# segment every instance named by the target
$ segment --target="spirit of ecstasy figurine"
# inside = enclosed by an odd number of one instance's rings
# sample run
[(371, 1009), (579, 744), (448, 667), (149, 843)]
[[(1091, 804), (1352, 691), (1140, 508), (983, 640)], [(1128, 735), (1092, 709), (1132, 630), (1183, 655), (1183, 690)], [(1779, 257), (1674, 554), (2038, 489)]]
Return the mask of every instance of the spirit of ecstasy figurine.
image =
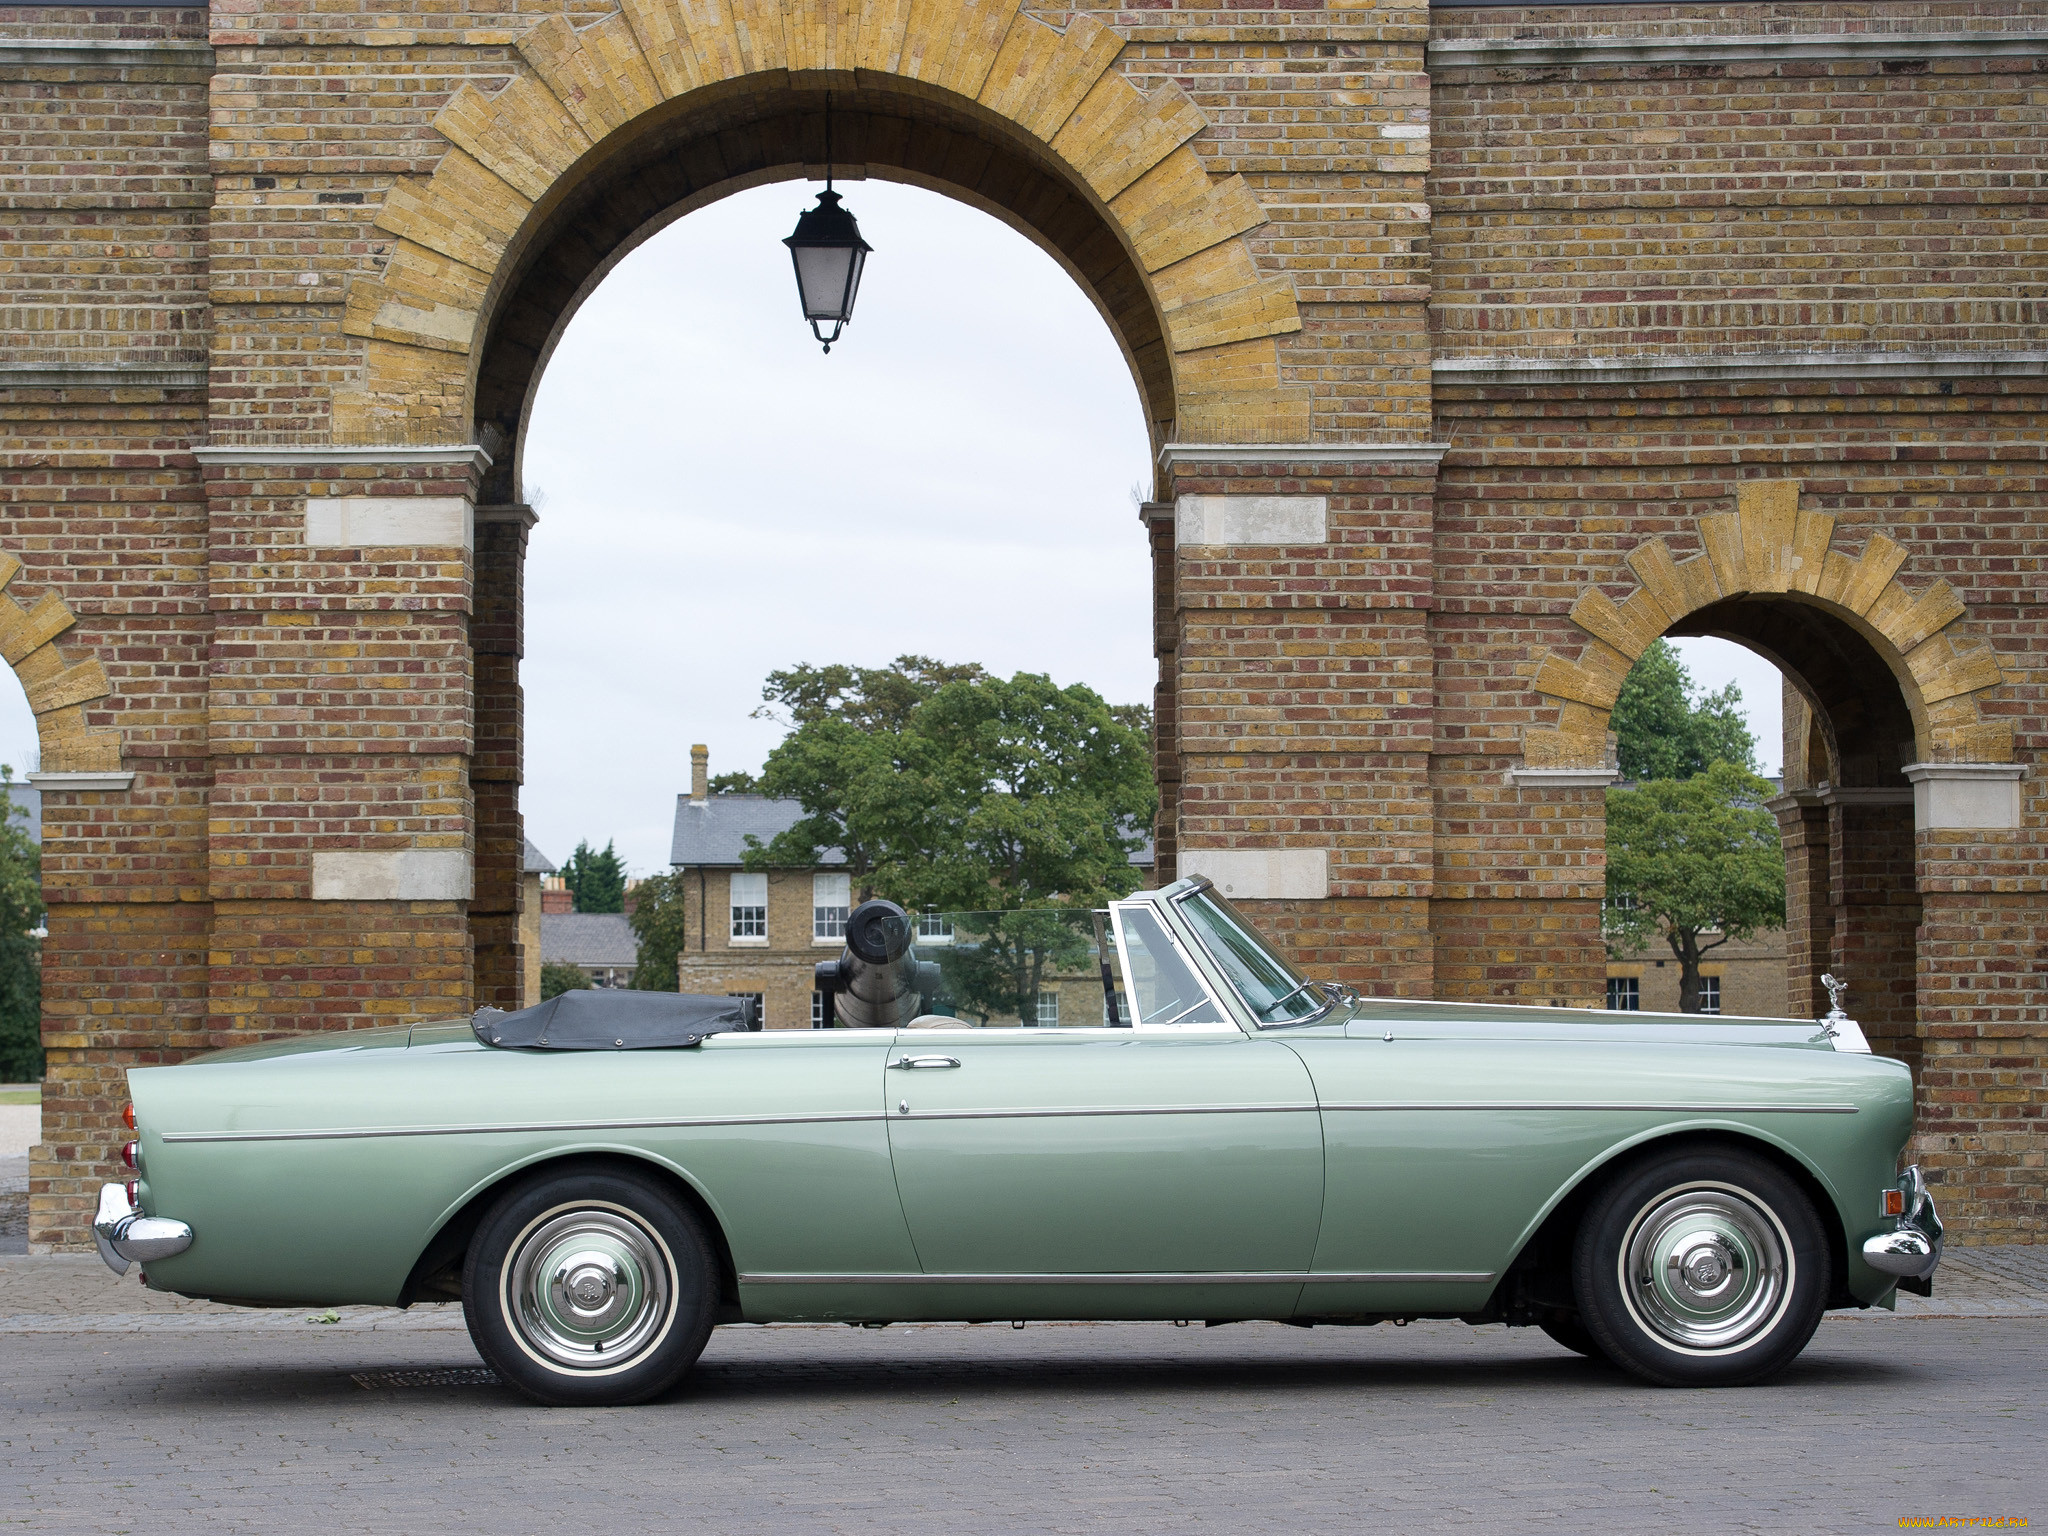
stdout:
[(1831, 1007), (1825, 1021), (1843, 1020), (1848, 1017), (1841, 1005), (1847, 990), (1847, 982), (1836, 978), (1831, 974), (1824, 974), (1821, 980), (1829, 995)]

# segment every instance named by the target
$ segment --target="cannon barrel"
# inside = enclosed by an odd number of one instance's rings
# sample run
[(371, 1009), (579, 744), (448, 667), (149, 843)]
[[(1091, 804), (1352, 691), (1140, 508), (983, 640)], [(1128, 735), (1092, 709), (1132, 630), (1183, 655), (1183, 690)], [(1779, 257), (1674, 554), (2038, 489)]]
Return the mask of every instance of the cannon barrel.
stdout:
[(914, 921), (902, 907), (884, 900), (869, 900), (854, 908), (846, 921), (846, 946), (838, 959), (815, 966), (815, 985), (826, 999), (826, 1024), (852, 1028), (888, 1028), (906, 1024), (929, 1008), (939, 985), (939, 966), (918, 960), (914, 945)]

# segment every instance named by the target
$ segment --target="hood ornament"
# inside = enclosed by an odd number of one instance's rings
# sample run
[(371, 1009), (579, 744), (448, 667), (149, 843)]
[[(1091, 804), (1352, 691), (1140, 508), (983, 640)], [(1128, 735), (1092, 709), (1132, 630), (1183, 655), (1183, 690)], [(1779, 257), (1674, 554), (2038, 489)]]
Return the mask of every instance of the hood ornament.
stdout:
[(1824, 974), (1821, 980), (1829, 996), (1831, 1007), (1824, 1022), (1830, 1023), (1849, 1018), (1842, 1005), (1848, 984), (1845, 980), (1839, 980), (1831, 974)]

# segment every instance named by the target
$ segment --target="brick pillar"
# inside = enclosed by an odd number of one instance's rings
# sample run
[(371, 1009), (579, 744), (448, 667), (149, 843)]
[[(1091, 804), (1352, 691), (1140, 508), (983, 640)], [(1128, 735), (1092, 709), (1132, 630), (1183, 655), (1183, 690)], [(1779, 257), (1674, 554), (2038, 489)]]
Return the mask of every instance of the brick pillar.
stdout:
[(1140, 518), (1146, 527), (1153, 574), (1153, 645), (1159, 673), (1154, 696), (1154, 762), (1159, 801), (1154, 824), (1154, 881), (1162, 886), (1177, 879), (1181, 784), (1182, 779), (1177, 681), (1180, 627), (1175, 581), (1174, 507), (1172, 503), (1148, 502), (1140, 507)]
[(473, 888), (471, 609), (474, 476), (486, 459), (477, 449), (300, 447), (200, 450), (209, 492), (212, 638), (207, 709), (212, 767), (208, 851), (213, 920), (207, 1025), (219, 1045), (313, 1029), (402, 1023), (469, 1012), (473, 965), (465, 910)]
[(1917, 1021), (1915, 959), (1922, 904), (1916, 881), (1913, 809), (1910, 790), (1835, 788), (1822, 793), (1829, 817), (1829, 889), (1833, 903), (1828, 970), (1850, 985), (1845, 1010), (1861, 1024), (1875, 1051), (1901, 1059), (1918, 1071), (1920, 1055)]
[(1778, 818), (1786, 866), (1786, 1008), (1788, 1017), (1820, 1017), (1830, 1007), (1821, 979), (1832, 962), (1835, 913), (1831, 888), (1832, 862), (1829, 810), (1814, 791), (1800, 789), (1768, 802)]
[(1438, 454), (1433, 448), (1329, 444), (1297, 448), (1168, 446), (1165, 456), (1175, 497), (1173, 594), (1178, 618), (1173, 680), (1180, 762), (1179, 873), (1202, 873), (1258, 914), (1265, 929), (1314, 972), (1387, 994), (1427, 995), (1433, 972), (1429, 921), (1433, 845), (1428, 775), (1434, 666), (1425, 620), (1432, 579), (1431, 497)]
[(530, 507), (500, 504), (476, 509), (475, 614), (471, 629), (475, 691), (476, 739), (469, 776), (475, 804), (476, 882), (468, 913), (475, 967), (474, 998), (477, 1005), (516, 1009), (526, 1001), (526, 969), (521, 919), (527, 884), (522, 878), (524, 839), (518, 796), (523, 779), (523, 698), (518, 677), (523, 648), (523, 569), (528, 533), (536, 518)]

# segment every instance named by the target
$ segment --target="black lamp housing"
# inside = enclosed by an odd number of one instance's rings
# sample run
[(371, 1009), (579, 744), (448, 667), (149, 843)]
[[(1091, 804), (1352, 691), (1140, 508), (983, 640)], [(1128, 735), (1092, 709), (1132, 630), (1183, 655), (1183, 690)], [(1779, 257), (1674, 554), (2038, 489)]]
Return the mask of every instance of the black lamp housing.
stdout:
[[(827, 189), (819, 194), (817, 206), (801, 213), (794, 233), (783, 241), (791, 254), (804, 315), (827, 353), (851, 317), (866, 257), (873, 249), (862, 239), (854, 216), (841, 206), (840, 195), (831, 189), (829, 179)], [(828, 337), (819, 328), (828, 322), (833, 328)]]

